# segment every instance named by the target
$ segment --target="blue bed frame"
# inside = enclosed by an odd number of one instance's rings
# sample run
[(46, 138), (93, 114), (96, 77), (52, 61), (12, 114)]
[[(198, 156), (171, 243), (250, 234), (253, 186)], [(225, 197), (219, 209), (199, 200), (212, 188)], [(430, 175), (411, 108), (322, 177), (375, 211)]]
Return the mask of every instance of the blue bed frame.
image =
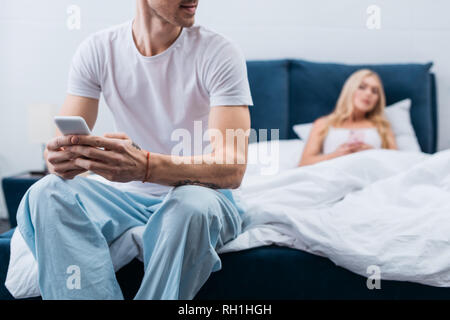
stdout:
[[(430, 71), (431, 64), (351, 65), (311, 62), (300, 60), (275, 60), (271, 61), (248, 61), (248, 72), (254, 103), (251, 109), (252, 129), (279, 129), (279, 139), (297, 138), (292, 129), (293, 124), (312, 122), (317, 118), (332, 111), (345, 79), (353, 72), (362, 68), (369, 68), (377, 72), (382, 78), (386, 92), (388, 105), (406, 98), (412, 99), (411, 117), (422, 151), (429, 153), (435, 153), (437, 144), (437, 111), (435, 77)], [(221, 255), (222, 267), (220, 271), (213, 273), (197, 295), (195, 299), (406, 299), (450, 299), (450, 288), (438, 288), (407, 282), (381, 281), (381, 290), (369, 290), (366, 285), (366, 279), (336, 265), (328, 259), (297, 250), (275, 246), (269, 246)], [(136, 259), (116, 273), (117, 277), (126, 298), (131, 299), (137, 291), (143, 275), (143, 264)], [(3, 284), (9, 260), (9, 242), (12, 232), (0, 237), (0, 299), (12, 299)], [(15, 212), (16, 208), (10, 208), (9, 212)]]

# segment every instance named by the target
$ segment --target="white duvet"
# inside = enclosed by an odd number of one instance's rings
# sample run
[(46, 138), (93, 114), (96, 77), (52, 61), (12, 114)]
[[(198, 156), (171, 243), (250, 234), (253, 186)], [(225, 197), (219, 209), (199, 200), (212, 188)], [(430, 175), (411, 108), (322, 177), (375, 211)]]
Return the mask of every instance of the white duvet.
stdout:
[[(443, 287), (450, 287), (450, 150), (430, 155), (422, 153), (382, 150), (370, 150), (305, 167), (288, 169), (271, 176), (247, 174), (240, 190), (246, 208), (242, 234), (218, 250), (222, 253), (241, 250), (273, 244), (294, 248), (327, 257), (336, 264), (366, 277), (369, 266), (378, 266), (382, 279), (408, 281)], [(16, 298), (39, 296), (36, 262), (17, 230), (11, 242), (11, 260), (5, 285)], [(141, 256), (141, 238), (143, 227), (129, 230), (109, 248), (116, 271), (134, 258)]]

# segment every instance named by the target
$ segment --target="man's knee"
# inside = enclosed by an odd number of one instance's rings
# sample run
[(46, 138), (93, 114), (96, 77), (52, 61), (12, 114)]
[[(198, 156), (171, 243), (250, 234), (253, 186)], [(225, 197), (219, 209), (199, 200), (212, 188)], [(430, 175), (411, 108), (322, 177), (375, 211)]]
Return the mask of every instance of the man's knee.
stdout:
[(182, 210), (182, 215), (186, 218), (194, 218), (199, 219), (219, 217), (220, 211), (219, 197), (218, 192), (212, 189), (200, 186), (190, 185), (177, 187), (172, 191), (171, 200), (175, 202), (177, 206)]
[(83, 184), (86, 178), (78, 176), (73, 179), (69, 180), (64, 179), (54, 174), (49, 174), (32, 185), (29, 190), (31, 200), (42, 200), (55, 194), (62, 192), (67, 189), (74, 190), (78, 189), (83, 188)]
[(52, 193), (56, 191), (61, 190), (64, 180), (58, 176), (53, 174), (49, 174), (32, 185), (28, 191), (29, 193), (29, 198), (31, 202), (40, 201), (44, 201)]
[(58, 214), (61, 214), (61, 210), (52, 210), (50, 202), (56, 201), (63, 202), (67, 202), (67, 205), (74, 205), (75, 199), (71, 198), (72, 192), (68, 191), (71, 187), (69, 181), (53, 174), (49, 174), (32, 185), (25, 196), (27, 201), (28, 210), (31, 215), (32, 220), (36, 221), (37, 220), (41, 221), (43, 219), (52, 221), (57, 219)]

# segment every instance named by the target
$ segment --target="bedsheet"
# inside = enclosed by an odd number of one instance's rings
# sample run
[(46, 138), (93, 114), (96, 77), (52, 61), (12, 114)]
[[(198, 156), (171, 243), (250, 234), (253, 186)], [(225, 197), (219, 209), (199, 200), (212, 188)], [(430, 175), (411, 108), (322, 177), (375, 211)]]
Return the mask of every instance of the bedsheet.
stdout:
[(450, 150), (440, 152), (433, 155), (385, 150), (371, 150), (306, 167), (287, 170), (275, 177), (253, 177), (246, 182), (243, 195), (246, 200), (247, 209), (243, 224), (243, 234), (223, 247), (222, 252), (242, 250), (260, 243), (257, 239), (261, 229), (271, 229), (274, 235), (280, 234), (289, 237), (290, 241), (278, 241), (282, 238), (273, 237), (274, 242), (329, 258), (337, 265), (364, 276), (371, 270), (378, 270), (381, 279), (415, 282), (433, 286), (450, 287)]

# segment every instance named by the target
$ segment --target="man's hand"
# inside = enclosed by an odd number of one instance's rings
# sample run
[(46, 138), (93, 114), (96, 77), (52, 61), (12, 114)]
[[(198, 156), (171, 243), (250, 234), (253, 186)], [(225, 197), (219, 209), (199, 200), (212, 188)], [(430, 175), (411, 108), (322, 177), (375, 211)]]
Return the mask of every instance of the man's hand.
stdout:
[(76, 165), (75, 166), (74, 160), (76, 155), (67, 150), (66, 147), (72, 145), (70, 141), (71, 136), (58, 136), (49, 141), (46, 147), (46, 161), (49, 172), (53, 174), (57, 175), (65, 179), (72, 179), (76, 176), (87, 171), (87, 170)]
[(147, 164), (146, 153), (139, 148), (125, 133), (112, 133), (103, 135), (105, 137), (76, 135), (71, 137), (71, 145), (64, 148), (67, 152), (75, 156), (73, 164), (80, 168), (91, 171), (102, 176), (108, 180), (118, 182), (143, 181), (145, 177)]

